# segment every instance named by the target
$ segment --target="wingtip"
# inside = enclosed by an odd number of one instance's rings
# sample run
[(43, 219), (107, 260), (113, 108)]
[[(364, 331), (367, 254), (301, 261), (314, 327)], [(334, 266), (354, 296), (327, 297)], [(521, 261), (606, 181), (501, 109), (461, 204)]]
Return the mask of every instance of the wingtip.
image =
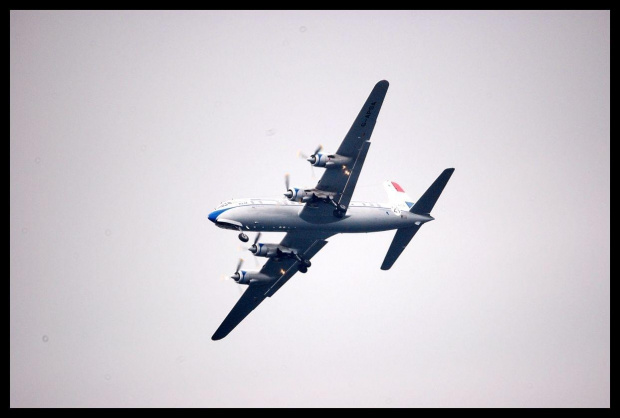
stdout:
[(217, 332), (210, 338), (214, 341), (217, 341), (222, 339), (227, 335), (222, 335), (222, 334)]
[(381, 85), (385, 85), (385, 87), (388, 87), (389, 86), (389, 82), (388, 81), (384, 79), (384, 80), (379, 81), (377, 84), (377, 86)]

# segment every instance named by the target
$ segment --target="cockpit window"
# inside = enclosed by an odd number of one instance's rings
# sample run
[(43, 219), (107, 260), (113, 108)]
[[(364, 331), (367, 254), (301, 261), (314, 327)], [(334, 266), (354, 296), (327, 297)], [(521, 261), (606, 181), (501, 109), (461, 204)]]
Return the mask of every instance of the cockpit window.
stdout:
[(229, 206), (233, 204), (233, 202), (231, 201), (224, 201), (226, 202), (222, 202), (215, 208), (217, 209), (221, 209)]

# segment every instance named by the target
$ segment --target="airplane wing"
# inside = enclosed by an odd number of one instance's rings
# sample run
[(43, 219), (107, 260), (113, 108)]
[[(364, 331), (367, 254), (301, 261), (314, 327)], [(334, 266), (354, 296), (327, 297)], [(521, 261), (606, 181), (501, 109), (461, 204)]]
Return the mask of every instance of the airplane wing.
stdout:
[[(262, 268), (260, 272), (274, 279), (266, 283), (254, 283), (250, 284), (239, 300), (211, 338), (214, 340), (219, 340), (225, 337), (253, 310), (267, 297), (271, 297), (278, 290), (298, 271), (297, 267), (298, 263), (297, 259), (286, 258), (278, 260), (269, 259)], [(334, 233), (315, 231), (291, 231), (286, 234), (280, 245), (294, 250), (304, 259), (309, 260), (328, 243), (325, 239)]]
[[(376, 84), (337, 151), (337, 155), (352, 158), (346, 169), (334, 168), (325, 170), (315, 189), (336, 194), (333, 199), (346, 210), (348, 207), (370, 145), (369, 141), (389, 85), (388, 81), (382, 80)], [(300, 217), (307, 220), (324, 218), (330, 220), (326, 215), (332, 216), (333, 206), (325, 202), (307, 203), (300, 213)]]

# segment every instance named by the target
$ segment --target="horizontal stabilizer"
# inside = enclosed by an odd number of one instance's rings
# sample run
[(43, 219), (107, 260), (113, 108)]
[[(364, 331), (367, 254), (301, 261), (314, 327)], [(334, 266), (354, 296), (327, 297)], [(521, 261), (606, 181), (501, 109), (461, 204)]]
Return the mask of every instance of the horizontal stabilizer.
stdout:
[(389, 270), (397, 259), (420, 228), (422, 224), (410, 227), (398, 229), (395, 235), (387, 253), (381, 267), (382, 270)]
[(410, 210), (410, 212), (422, 215), (430, 213), (455, 169), (454, 168), (450, 168), (444, 170), (440, 175)]

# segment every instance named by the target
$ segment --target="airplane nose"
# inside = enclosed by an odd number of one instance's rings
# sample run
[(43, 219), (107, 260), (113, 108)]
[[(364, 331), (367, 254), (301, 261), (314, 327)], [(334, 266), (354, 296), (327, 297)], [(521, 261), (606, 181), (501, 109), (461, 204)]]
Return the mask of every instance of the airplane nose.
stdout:
[(208, 219), (213, 222), (215, 223), (218, 216), (220, 212), (218, 211), (213, 211), (208, 215)]

